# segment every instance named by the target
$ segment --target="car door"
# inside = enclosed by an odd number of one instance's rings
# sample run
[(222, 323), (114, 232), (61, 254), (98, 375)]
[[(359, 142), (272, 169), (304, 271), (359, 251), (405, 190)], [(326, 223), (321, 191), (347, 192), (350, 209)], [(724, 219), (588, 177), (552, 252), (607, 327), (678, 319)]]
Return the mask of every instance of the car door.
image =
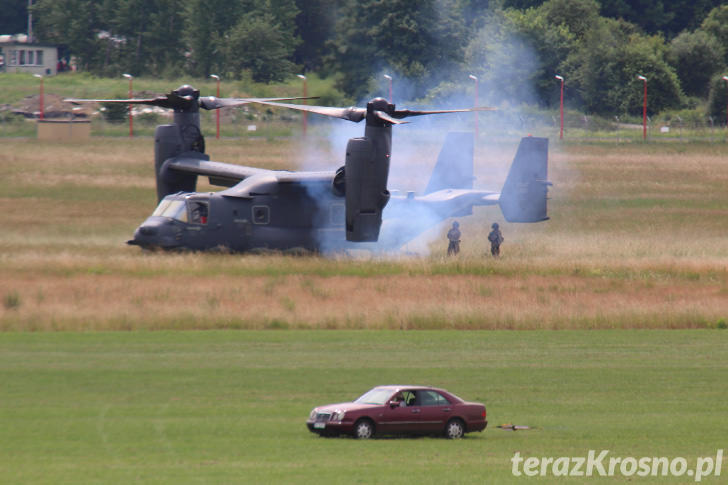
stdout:
[(378, 423), (380, 430), (385, 433), (406, 433), (417, 432), (420, 426), (420, 410), (419, 406), (415, 406), (416, 396), (414, 391), (404, 390), (392, 399), (400, 404), (387, 405), (383, 410)]
[(417, 392), (418, 396), (420, 426), (424, 432), (438, 433), (443, 430), (446, 423), (452, 414), (453, 406), (443, 395), (434, 390), (421, 390)]

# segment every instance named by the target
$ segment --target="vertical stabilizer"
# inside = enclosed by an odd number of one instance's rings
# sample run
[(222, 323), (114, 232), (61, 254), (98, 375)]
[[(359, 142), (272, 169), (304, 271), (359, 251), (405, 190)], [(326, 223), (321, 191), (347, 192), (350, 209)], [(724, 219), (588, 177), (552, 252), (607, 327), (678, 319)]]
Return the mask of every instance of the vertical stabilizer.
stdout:
[(425, 195), (443, 189), (473, 189), (473, 150), (474, 142), (472, 132), (451, 132), (447, 135), (431, 177), (425, 191)]
[(547, 191), (550, 184), (547, 179), (548, 138), (524, 137), (521, 141), (507, 178), (503, 187), (499, 202), (503, 215), (508, 222), (536, 222), (548, 219), (547, 212)]

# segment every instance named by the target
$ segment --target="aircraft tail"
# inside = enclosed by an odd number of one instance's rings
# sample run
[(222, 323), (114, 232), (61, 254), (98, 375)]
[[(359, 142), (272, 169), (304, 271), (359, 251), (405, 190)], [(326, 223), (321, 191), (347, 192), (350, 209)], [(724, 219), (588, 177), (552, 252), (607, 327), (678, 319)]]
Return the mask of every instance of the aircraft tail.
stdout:
[(547, 179), (548, 138), (524, 137), (520, 143), (517, 152), (502, 190), (499, 202), (503, 215), (508, 222), (536, 222), (548, 219), (547, 212), (547, 196), (548, 186), (552, 184)]
[(428, 194), (443, 189), (473, 189), (473, 150), (474, 142), (472, 132), (448, 132), (431, 177), (424, 193)]

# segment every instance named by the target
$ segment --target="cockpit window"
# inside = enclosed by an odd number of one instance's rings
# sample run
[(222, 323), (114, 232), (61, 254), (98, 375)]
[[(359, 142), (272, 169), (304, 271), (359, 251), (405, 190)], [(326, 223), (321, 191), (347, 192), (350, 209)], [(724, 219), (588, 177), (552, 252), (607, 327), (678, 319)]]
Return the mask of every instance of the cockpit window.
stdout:
[(155, 210), (152, 215), (155, 216), (161, 216), (164, 212), (169, 206), (171, 202), (171, 201), (167, 199), (163, 199), (159, 204)]
[(198, 224), (207, 224), (208, 216), (208, 206), (207, 202), (195, 201), (189, 201), (189, 206), (190, 222)]
[(154, 211), (153, 216), (167, 217), (168, 218), (176, 219), (182, 222), (187, 222), (187, 214), (185, 202), (184, 200), (172, 199), (164, 199)]

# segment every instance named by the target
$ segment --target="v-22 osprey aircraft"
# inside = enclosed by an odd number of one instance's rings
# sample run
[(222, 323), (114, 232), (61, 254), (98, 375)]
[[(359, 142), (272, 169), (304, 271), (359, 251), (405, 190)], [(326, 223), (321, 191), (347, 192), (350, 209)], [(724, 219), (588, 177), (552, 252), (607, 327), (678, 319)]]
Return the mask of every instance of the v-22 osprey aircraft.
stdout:
[[(527, 137), (522, 139), (501, 192), (473, 189), (473, 137), (471, 133), (448, 133), (427, 188), (421, 196), (410, 192), (391, 194), (387, 187), (392, 139), (392, 126), (407, 123), (403, 118), (425, 115), (488, 110), (493, 108), (424, 111), (399, 110), (382, 98), (375, 98), (364, 107), (339, 108), (279, 103), (285, 99), (230, 98), (200, 97), (198, 90), (185, 85), (167, 95), (149, 99), (103, 100), (68, 100), (75, 103), (97, 101), (154, 105), (174, 109), (173, 123), (156, 127), (155, 136), (155, 170), (158, 204), (151, 216), (138, 227), (129, 243), (147, 249), (186, 250), (222, 250), (240, 252), (262, 250), (331, 252), (352, 249), (395, 250), (426, 230), (450, 217), (471, 215), (473, 206), (498, 205), (508, 222), (539, 222), (547, 219), (547, 174), (548, 138)], [(356, 122), (366, 120), (364, 136), (350, 139), (346, 149), (345, 164), (336, 170), (315, 172), (270, 170), (214, 161), (205, 153), (199, 122), (199, 108), (210, 109), (244, 104), (251, 102), (309, 112)], [(205, 193), (195, 192), (198, 176), (207, 176), (211, 184), (227, 188), (217, 192)]]

